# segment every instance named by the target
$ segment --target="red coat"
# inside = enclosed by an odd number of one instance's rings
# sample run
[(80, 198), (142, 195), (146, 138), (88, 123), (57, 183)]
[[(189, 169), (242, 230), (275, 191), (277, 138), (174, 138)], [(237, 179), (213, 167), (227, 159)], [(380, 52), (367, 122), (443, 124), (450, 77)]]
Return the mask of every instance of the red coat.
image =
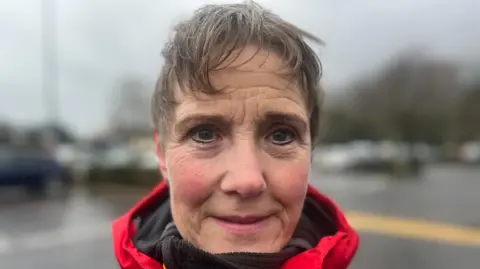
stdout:
[[(343, 269), (348, 267), (357, 249), (359, 242), (359, 238), (357, 234), (349, 225), (340, 209), (328, 198), (320, 193), (310, 185), (308, 191), (309, 195), (324, 207), (329, 208), (332, 213), (333, 218), (337, 224), (337, 233), (331, 236), (326, 236), (319, 241), (316, 247), (303, 252), (288, 260), (282, 267), (282, 269)], [(114, 252), (119, 264), (122, 269), (164, 269), (163, 265), (159, 262), (144, 254), (135, 248), (132, 239), (135, 232), (135, 226), (133, 222), (133, 216), (141, 215), (142, 211), (155, 207), (158, 203), (167, 198), (168, 192), (168, 188), (165, 182), (162, 182), (146, 197), (124, 215), (117, 219), (113, 224), (113, 240)]]

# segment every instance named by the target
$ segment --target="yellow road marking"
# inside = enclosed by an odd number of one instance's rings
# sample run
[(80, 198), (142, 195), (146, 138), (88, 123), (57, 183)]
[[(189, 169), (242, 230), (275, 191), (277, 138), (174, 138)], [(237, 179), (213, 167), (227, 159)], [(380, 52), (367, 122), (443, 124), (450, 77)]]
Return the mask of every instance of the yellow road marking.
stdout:
[(368, 213), (358, 212), (348, 212), (346, 215), (349, 223), (358, 231), (382, 234), (391, 236), (432, 241), (436, 241), (442, 243), (480, 247), (480, 228), (476, 228), (428, 221), (387, 216), (382, 216)]

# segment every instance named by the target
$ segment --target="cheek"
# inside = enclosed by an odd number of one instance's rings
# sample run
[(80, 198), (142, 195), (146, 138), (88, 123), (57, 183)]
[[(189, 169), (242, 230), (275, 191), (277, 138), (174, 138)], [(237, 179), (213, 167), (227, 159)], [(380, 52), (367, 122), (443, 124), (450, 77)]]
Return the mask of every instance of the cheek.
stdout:
[(299, 205), (303, 205), (303, 202), (306, 195), (308, 184), (308, 177), (309, 173), (310, 165), (309, 161), (298, 163), (292, 163), (280, 165), (276, 166), (281, 168), (273, 169), (271, 177), (273, 181), (271, 184), (274, 192), (278, 200), (282, 202), (285, 206), (292, 207), (296, 207)]
[(189, 206), (193, 206), (202, 202), (209, 194), (209, 182), (207, 179), (207, 166), (200, 161), (185, 154), (182, 158), (175, 158), (180, 155), (172, 154), (172, 156), (167, 163), (168, 168), (169, 182), (172, 198), (176, 201), (181, 201), (182, 204), (186, 204)]

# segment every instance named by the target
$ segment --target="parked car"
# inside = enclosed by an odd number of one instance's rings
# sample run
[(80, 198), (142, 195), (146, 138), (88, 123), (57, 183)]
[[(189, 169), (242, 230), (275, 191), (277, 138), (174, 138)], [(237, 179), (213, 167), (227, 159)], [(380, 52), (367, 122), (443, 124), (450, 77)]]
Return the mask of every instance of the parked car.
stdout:
[(367, 141), (353, 141), (349, 143), (325, 146), (317, 150), (315, 154), (315, 164), (322, 168), (325, 172), (342, 172), (377, 173), (384, 173), (400, 175), (417, 175), (421, 173), (423, 166), (433, 157), (430, 157), (429, 150), (424, 147), (419, 147), (411, 148), (407, 145), (385, 141), (380, 143)]
[(68, 173), (57, 160), (54, 154), (39, 146), (16, 145), (6, 144), (0, 146), (0, 187), (11, 186), (20, 186), (24, 187), (29, 191), (37, 194), (44, 193), (51, 182), (56, 180), (66, 186), (72, 183)]
[(460, 159), (463, 163), (470, 164), (480, 164), (480, 141), (476, 142), (477, 141), (472, 141), (466, 143), (460, 147)]

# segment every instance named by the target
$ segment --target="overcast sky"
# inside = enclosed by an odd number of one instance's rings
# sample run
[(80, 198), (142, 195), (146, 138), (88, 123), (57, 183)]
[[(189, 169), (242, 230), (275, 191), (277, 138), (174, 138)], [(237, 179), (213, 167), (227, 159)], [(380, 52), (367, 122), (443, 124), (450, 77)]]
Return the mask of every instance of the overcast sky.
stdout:
[[(173, 23), (186, 16), (195, 8), (205, 3), (234, 1), (211, 1), (189, 0), (161, 1), (145, 0), (57, 0), (57, 40), (59, 63), (59, 85), (62, 119), (68, 122), (75, 132), (92, 133), (107, 127), (108, 119), (106, 112), (110, 109), (112, 90), (121, 78), (127, 76), (139, 77), (151, 88), (161, 65), (159, 53)], [(383, 63), (404, 48), (415, 44), (425, 46), (430, 52), (463, 60), (480, 59), (480, 1), (472, 0), (316, 0), (260, 0), (259, 2), (295, 24), (323, 38), (328, 43), (324, 49), (317, 48), (324, 65), (324, 82), (329, 90), (338, 88)], [(41, 121), (45, 116), (42, 96), (41, 79), (42, 62), (41, 49), (41, 9), (40, 0), (0, 0), (0, 117), (23, 124)]]

